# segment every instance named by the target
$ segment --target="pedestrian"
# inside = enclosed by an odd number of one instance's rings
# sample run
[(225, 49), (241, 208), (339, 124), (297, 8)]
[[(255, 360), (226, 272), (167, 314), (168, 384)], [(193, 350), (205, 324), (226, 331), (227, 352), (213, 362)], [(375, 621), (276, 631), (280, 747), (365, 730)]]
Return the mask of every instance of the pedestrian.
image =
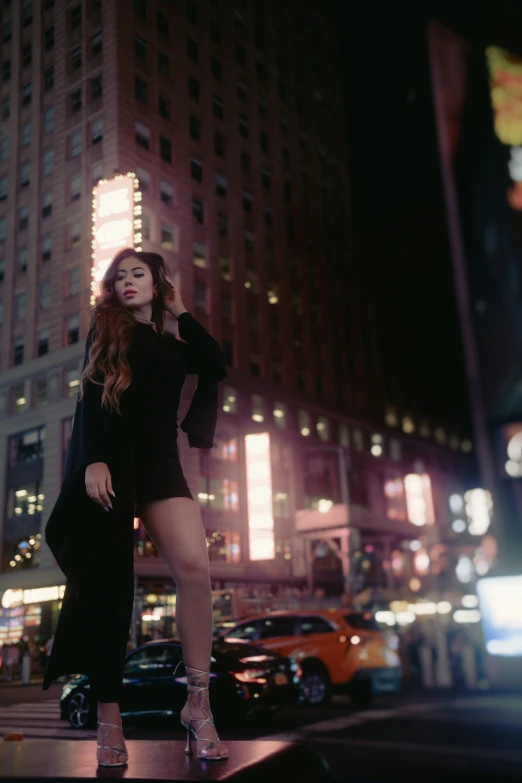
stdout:
[(30, 685), (31, 663), (31, 647), (29, 634), (24, 634), (21, 641), (20, 650), (21, 665), (20, 669), (21, 685)]
[(20, 654), (20, 650), (19, 645), (14, 643), (10, 643), (9, 647), (8, 670), (8, 680), (12, 681), (13, 677), (18, 676), (19, 668)]
[(5, 681), (9, 679), (8, 674), (9, 666), (8, 661), (10, 656), (9, 653), (9, 644), (5, 641), (2, 646), (1, 652), (2, 674), (3, 678)]
[[(190, 447), (209, 449), (213, 446), (216, 423), (218, 383), (227, 376), (224, 353), (203, 326), (186, 310), (161, 255), (127, 248), (116, 253), (103, 277), (99, 299), (92, 312), (64, 482), (45, 529), (45, 539), (67, 579), (54, 642), (44, 679), (44, 690), (60, 673), (87, 673), (98, 710), (98, 763), (103, 766), (123, 766), (128, 762), (119, 712), (123, 675), (123, 666), (133, 609), (134, 575), (134, 517), (138, 517), (164, 558), (177, 585), (177, 614), (188, 685), (187, 700), (180, 717), (189, 741), (193, 734), (200, 759), (226, 759), (227, 749), (215, 730), (208, 699), (212, 640), (212, 600), (206, 539), (199, 509), (186, 482), (179, 459), (177, 413), (183, 383), (188, 373), (200, 376), (190, 407), (179, 427), (187, 433)], [(180, 340), (164, 326), (167, 317), (178, 324)], [(103, 610), (110, 595), (111, 611)]]

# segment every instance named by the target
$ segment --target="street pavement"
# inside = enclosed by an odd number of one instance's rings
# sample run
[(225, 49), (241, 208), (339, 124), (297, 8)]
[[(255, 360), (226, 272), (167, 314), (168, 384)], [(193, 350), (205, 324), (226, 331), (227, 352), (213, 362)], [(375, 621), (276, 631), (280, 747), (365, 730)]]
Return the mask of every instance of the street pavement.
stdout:
[[(512, 781), (522, 782), (522, 694), (484, 692), (465, 694), (419, 692), (379, 698), (370, 709), (356, 711), (345, 697), (335, 697), (331, 705), (322, 709), (291, 707), (238, 729), (219, 731), (222, 739), (247, 741), (253, 739), (303, 741), (324, 759), (337, 783), (406, 783), (417, 780), (427, 783), (462, 783), (462, 778), (467, 777), (476, 783)], [(0, 684), (0, 738), (9, 731), (22, 730), (26, 740), (47, 738), (52, 741), (71, 739), (95, 741), (94, 730), (75, 730), (59, 717), (58, 700), (62, 685), (55, 684), (45, 693), (40, 685)], [(178, 724), (170, 719), (151, 723), (125, 724), (125, 735), (128, 740), (183, 739)]]

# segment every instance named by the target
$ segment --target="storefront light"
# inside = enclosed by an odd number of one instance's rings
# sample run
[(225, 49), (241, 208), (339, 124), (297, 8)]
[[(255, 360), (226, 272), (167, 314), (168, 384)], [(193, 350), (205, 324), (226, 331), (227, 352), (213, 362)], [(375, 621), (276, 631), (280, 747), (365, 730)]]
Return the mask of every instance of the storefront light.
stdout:
[(327, 513), (333, 506), (334, 505), (332, 500), (328, 499), (320, 499), (318, 502), (318, 508), (319, 512), (323, 513)]
[(461, 519), (457, 519), (453, 521), (452, 526), (452, 530), (457, 533), (462, 533), (466, 531), (467, 526), (465, 521)]
[(396, 614), (396, 618), (397, 622), (400, 626), (405, 626), (413, 623), (416, 619), (416, 615), (412, 612), (400, 612)]
[(454, 621), (459, 624), (466, 623), (476, 623), (480, 622), (481, 618), (481, 612), (477, 609), (459, 609), (454, 612), (453, 617)]

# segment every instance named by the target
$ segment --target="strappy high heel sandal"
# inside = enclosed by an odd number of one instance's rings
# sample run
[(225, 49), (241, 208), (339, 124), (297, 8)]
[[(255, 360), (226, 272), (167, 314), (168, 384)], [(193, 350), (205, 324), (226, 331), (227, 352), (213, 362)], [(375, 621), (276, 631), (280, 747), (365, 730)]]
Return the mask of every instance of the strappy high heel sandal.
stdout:
[[(188, 725), (182, 720), (180, 714), (180, 721), (186, 730), (187, 738), (185, 750), (185, 754), (192, 754), (191, 742), (192, 740), (191, 732), (196, 742), (201, 741), (205, 741), (208, 743), (202, 748), (202, 753), (196, 752), (198, 758), (210, 761), (215, 760), (224, 760), (228, 758), (228, 754), (218, 755), (207, 755), (209, 751), (214, 749), (218, 745), (222, 743), (219, 737), (215, 740), (210, 738), (200, 737), (194, 728), (192, 728), (191, 723), (199, 721), (201, 724), (210, 723), (217, 732), (214, 724), (213, 717), (207, 718), (194, 718), (190, 717)], [(196, 675), (187, 675), (187, 697), (194, 693), (198, 693), (209, 689), (209, 684), (200, 686), (192, 685), (188, 680), (206, 675), (210, 675), (210, 672), (199, 670), (193, 667), (185, 666), (185, 670), (189, 669), (196, 672)], [(190, 716), (190, 700), (188, 706)]]
[[(123, 741), (113, 746), (97, 745), (97, 749), (111, 750), (118, 754), (118, 755), (124, 753), (128, 756), (127, 751), (118, 749), (118, 745), (121, 745), (125, 742)], [(98, 765), (104, 767), (122, 767), (128, 765), (128, 759), (124, 762), (114, 762), (114, 763), (98, 761)], [(98, 724), (111, 727), (102, 739), (102, 743), (110, 733), (114, 727), (122, 730), (122, 724), (117, 725), (104, 722), (98, 720)]]

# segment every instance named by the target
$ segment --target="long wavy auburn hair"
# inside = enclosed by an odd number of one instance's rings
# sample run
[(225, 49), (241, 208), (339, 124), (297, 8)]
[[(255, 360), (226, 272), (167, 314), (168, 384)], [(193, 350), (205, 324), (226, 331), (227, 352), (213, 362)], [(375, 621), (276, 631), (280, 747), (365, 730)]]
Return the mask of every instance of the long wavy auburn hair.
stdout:
[(152, 320), (159, 334), (164, 334), (165, 309), (164, 304), (172, 290), (167, 278), (168, 270), (163, 258), (157, 253), (137, 251), (131, 248), (124, 248), (115, 255), (103, 278), (101, 295), (91, 314), (89, 337), (90, 348), (88, 358), (82, 373), (79, 398), (83, 398), (84, 384), (88, 381), (103, 387), (102, 398), (102, 406), (107, 408), (112, 412), (120, 413), (120, 400), (123, 393), (130, 385), (132, 378), (132, 372), (126, 355), (130, 346), (132, 329), (137, 322), (130, 310), (119, 299), (114, 289), (119, 264), (124, 258), (135, 257), (148, 266), (151, 272), (156, 291), (152, 303)]

